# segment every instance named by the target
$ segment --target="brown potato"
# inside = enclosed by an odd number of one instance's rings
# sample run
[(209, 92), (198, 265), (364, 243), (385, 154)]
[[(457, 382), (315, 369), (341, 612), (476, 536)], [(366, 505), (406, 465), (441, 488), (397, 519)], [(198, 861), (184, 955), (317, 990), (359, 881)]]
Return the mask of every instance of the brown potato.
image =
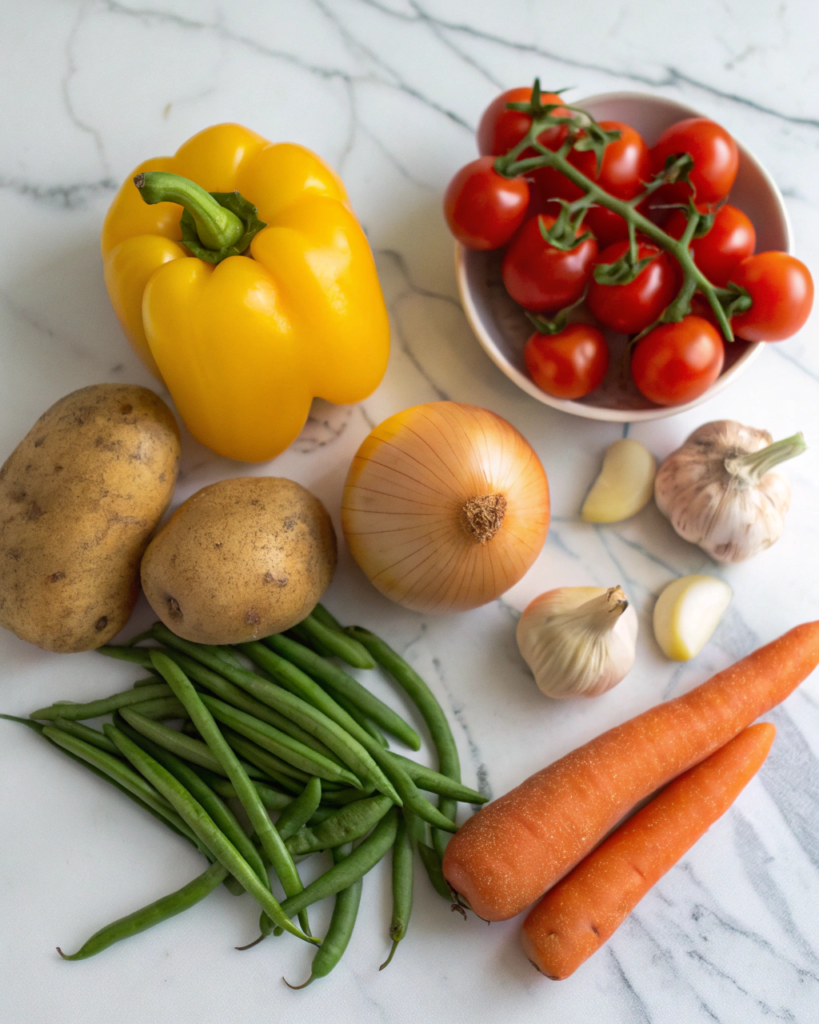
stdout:
[(142, 561), (142, 585), (150, 605), (166, 625), (184, 639), (209, 644), (229, 644), (250, 641), (290, 628), (309, 614), (332, 580), (337, 558), (335, 533), (329, 515), (320, 501), (299, 484), (283, 478), (247, 477), (222, 481), (206, 487), (184, 502), (151, 542)]
[(99, 384), (75, 391), (54, 404), (36, 423), (0, 469), (0, 625), (43, 649), (60, 652), (84, 651), (104, 645), (127, 623), (139, 594), (139, 561), (173, 494), (179, 466), (180, 445), (178, 425), (166, 404), (150, 390), (136, 385)]

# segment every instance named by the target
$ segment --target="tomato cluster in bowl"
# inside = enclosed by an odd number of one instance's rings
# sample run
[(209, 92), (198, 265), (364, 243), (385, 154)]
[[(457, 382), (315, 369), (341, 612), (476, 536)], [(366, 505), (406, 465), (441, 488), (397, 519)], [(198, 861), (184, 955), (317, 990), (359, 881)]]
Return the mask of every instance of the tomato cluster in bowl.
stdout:
[(724, 340), (776, 341), (800, 329), (811, 309), (813, 288), (809, 272), (798, 260), (783, 252), (755, 253), (755, 231), (747, 215), (727, 201), (738, 167), (738, 147), (725, 129), (703, 117), (686, 118), (667, 128), (651, 149), (632, 126), (616, 121), (596, 121), (555, 94), (543, 93), (536, 87), (511, 90), (496, 98), (483, 114), (478, 131), (479, 158), (458, 171), (447, 189), (443, 208), (452, 233), (467, 249), (502, 250), (501, 274), (507, 291), (537, 327), (524, 348), (525, 364), (538, 387), (555, 398), (576, 399), (593, 392), (606, 375), (610, 356), (603, 328), (630, 336), (631, 374), (640, 393), (660, 406), (684, 405), (704, 393), (720, 375), (725, 355)]

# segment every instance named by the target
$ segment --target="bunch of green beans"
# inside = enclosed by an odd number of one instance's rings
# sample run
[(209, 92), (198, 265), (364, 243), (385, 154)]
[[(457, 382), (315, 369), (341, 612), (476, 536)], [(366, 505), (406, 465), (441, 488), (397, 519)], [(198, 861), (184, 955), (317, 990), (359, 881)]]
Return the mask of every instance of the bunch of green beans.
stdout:
[[(114, 786), (202, 853), (210, 864), (186, 886), (95, 932), (68, 960), (86, 959), (193, 906), (223, 883), (236, 895), (247, 891), (261, 907), (260, 938), (285, 931), (314, 944), (306, 912), (313, 903), (335, 895), (336, 901), (329, 931), (315, 956), (309, 981), (329, 975), (349, 944), (360, 903), (363, 877), (392, 849), (393, 910), (387, 966), (407, 931), (413, 898), (413, 859), (418, 853), (436, 891), (451, 899), (440, 867), (445, 835), (453, 830), (457, 801), (481, 805), (486, 798), (461, 783), (457, 749), (444, 712), (424, 680), (382, 640), (360, 627), (345, 629), (320, 605), (292, 631), (235, 648), (200, 645), (181, 639), (160, 623), (122, 647), (102, 647), (100, 653), (147, 668), (153, 675), (136, 681), (130, 690), (87, 703), (61, 701), (31, 713), (28, 720), (2, 716), (26, 724), (55, 747)], [(416, 752), (422, 743), (414, 727), (331, 658), (361, 670), (382, 667), (412, 699), (433, 740), (440, 772), (390, 750), (386, 733)], [(296, 863), (316, 854), (332, 855), (332, 866), (305, 888)], [(286, 894), (282, 903), (274, 897), (269, 873), (271, 867)], [(114, 719), (100, 731), (83, 723), (110, 714)], [(235, 812), (239, 808), (251, 826), (246, 831)], [(439, 796), (436, 808), (420, 790)]]

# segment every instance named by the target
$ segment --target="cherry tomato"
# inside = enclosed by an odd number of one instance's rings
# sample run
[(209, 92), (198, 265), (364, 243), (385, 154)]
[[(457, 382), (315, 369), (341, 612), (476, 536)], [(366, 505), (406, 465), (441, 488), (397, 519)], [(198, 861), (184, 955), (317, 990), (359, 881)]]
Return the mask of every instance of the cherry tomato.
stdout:
[[(636, 333), (648, 327), (671, 301), (675, 293), (675, 277), (669, 256), (648, 242), (640, 242), (638, 246), (638, 259), (655, 256), (631, 283), (623, 285), (605, 285), (597, 283), (592, 276), (587, 299), (587, 304), (593, 315), (605, 326), (620, 333), (629, 334)], [(612, 264), (628, 251), (628, 241), (622, 241), (609, 246), (598, 255), (595, 264)]]
[[(641, 136), (627, 124), (615, 121), (600, 121), (601, 128), (621, 131), (621, 137), (607, 145), (598, 173), (596, 154), (592, 151), (580, 151), (573, 149), (568, 156), (569, 162), (589, 178), (615, 197), (626, 200), (635, 197), (642, 189), (642, 184), (651, 178), (651, 164), (650, 151)], [(557, 198), (573, 201), (583, 195), (583, 190), (554, 168), (541, 168), (531, 174), (536, 187), (544, 199)]]
[(631, 371), (637, 388), (645, 397), (659, 405), (670, 406), (687, 403), (702, 395), (713, 383), (721, 372), (725, 355), (723, 342), (717, 330), (704, 319), (690, 314), (680, 322), (659, 325), (638, 342), (632, 358)]
[(699, 317), (708, 321), (718, 332), (722, 338), (722, 332), (715, 315), (707, 299), (701, 293), (697, 293), (692, 297), (691, 304), (691, 311), (692, 315)]
[[(695, 190), (695, 198), (698, 203), (714, 203), (728, 194), (736, 177), (739, 159), (737, 145), (728, 132), (716, 123), (706, 118), (696, 117), (682, 120), (667, 128), (651, 151), (653, 173), (663, 170), (667, 156), (688, 153), (693, 157), (694, 165), (688, 177)], [(683, 182), (661, 188), (656, 194), (664, 202), (686, 201), (691, 194), (691, 187)]]
[(750, 256), (736, 266), (729, 280), (748, 290), (753, 302), (752, 308), (732, 318), (732, 327), (738, 336), (749, 341), (781, 341), (796, 333), (805, 323), (812, 309), (814, 289), (810, 272), (802, 262), (783, 252), (769, 251)]
[(628, 238), (628, 227), (626, 221), (616, 213), (602, 206), (591, 206), (585, 216), (584, 223), (594, 234), (601, 248), (608, 247), (614, 243)]
[(632, 199), (643, 190), (643, 185), (650, 180), (652, 173), (650, 150), (642, 137), (629, 125), (616, 121), (601, 121), (600, 126), (607, 130), (616, 130), (620, 132), (620, 138), (610, 143), (605, 149), (599, 172), (597, 168), (596, 154), (592, 151), (579, 151), (573, 148), (568, 158), (570, 163), (613, 196), (625, 200)]
[(572, 323), (556, 334), (551, 335), (534, 332), (527, 341), (524, 350), (524, 359), (530, 375), (539, 388), (548, 394), (562, 399), (577, 399), (588, 394), (600, 385), (606, 374), (609, 362), (609, 353), (603, 333), (596, 327), (582, 323)]
[[(519, 111), (506, 109), (509, 102), (530, 102), (532, 90), (528, 87), (506, 90), (491, 102), (482, 115), (477, 132), (478, 151), (482, 155), (501, 155), (508, 152), (521, 141), (531, 127), (532, 117)], [(567, 135), (567, 126), (554, 126), (545, 131), (538, 137), (540, 142), (548, 148), (557, 150)], [(550, 93), (542, 93), (541, 98), (544, 103), (560, 103), (560, 97)], [(558, 116), (563, 116), (568, 113), (562, 108), (553, 112)], [(536, 155), (534, 151), (526, 150), (521, 157)]]
[[(731, 273), (740, 261), (753, 253), (756, 242), (755, 230), (749, 218), (736, 207), (726, 204), (717, 211), (710, 231), (704, 236), (692, 240), (689, 248), (698, 267), (713, 284), (723, 287), (728, 283)], [(665, 225), (666, 232), (676, 239), (681, 238), (688, 220), (682, 210), (674, 210)]]
[(479, 250), (491, 250), (503, 246), (512, 236), (524, 220), (529, 202), (529, 186), (523, 178), (506, 178), (496, 172), (493, 157), (487, 156), (472, 161), (459, 170), (448, 185), (444, 198), (444, 214), (451, 233), (467, 248)]
[(527, 220), (511, 241), (502, 262), (502, 279), (509, 295), (527, 310), (543, 313), (553, 313), (579, 300), (585, 290), (598, 249), (597, 241), (591, 236), (568, 251), (551, 246), (542, 236), (541, 224), (546, 231), (556, 222), (554, 217), (542, 215)]

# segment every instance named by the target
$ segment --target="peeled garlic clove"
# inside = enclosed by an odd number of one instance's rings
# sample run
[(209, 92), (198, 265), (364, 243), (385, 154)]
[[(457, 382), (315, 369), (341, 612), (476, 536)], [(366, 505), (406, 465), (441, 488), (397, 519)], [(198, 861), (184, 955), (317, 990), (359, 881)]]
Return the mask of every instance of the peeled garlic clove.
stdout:
[(581, 511), (581, 518), (587, 522), (600, 523), (618, 522), (636, 514), (648, 503), (652, 496), (657, 463), (651, 453), (638, 441), (623, 438), (613, 443), (606, 452), (601, 470), (586, 498)]
[(733, 597), (733, 592), (730, 586), (722, 580), (706, 575), (696, 574), (683, 577), (672, 582), (663, 590), (655, 606), (653, 620), (655, 638), (666, 656), (671, 660), (686, 661), (696, 656), (710, 639)]

